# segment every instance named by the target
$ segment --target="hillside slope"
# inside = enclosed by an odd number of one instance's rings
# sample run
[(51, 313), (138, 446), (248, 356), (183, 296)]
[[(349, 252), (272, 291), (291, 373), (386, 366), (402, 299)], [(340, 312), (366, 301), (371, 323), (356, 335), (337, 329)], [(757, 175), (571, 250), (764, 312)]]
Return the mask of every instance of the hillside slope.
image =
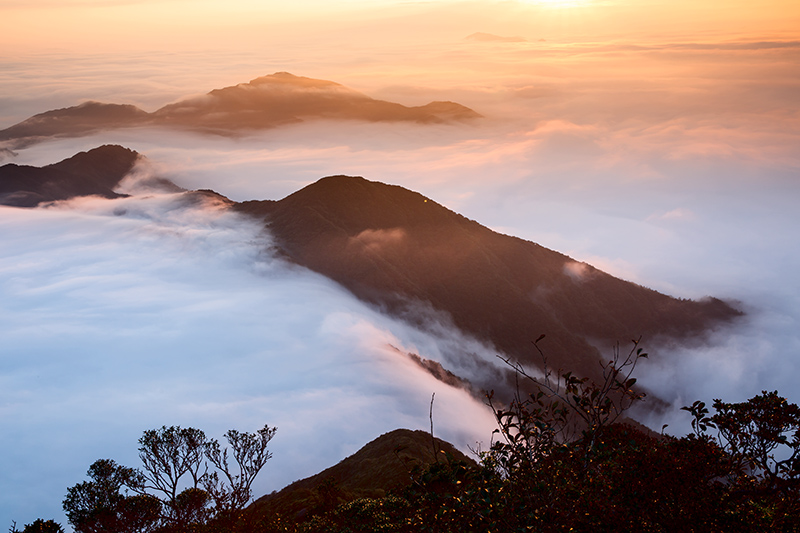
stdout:
[[(218, 201), (261, 221), (287, 259), (324, 275), (346, 287), (357, 297), (424, 329), (444, 324), (487, 343), (503, 354), (536, 367), (543, 363), (533, 341), (545, 335), (539, 344), (553, 369), (568, 369), (580, 375), (597, 378), (600, 372), (599, 360), (609, 358), (614, 345), (642, 336), (649, 351), (662, 341), (701, 340), (709, 331), (729, 323), (742, 313), (714, 297), (699, 301), (677, 299), (617, 278), (538, 244), (498, 233), (460, 215), (415, 192), (399, 187), (354, 177), (336, 176), (322, 179), (278, 201), (254, 201), (237, 204), (211, 191), (187, 192), (188, 198), (213, 195)], [(85, 195), (118, 198), (115, 187), (141, 156), (120, 146), (104, 146), (42, 168), (7, 165), (0, 167), (0, 204), (31, 207), (43, 202)], [(499, 388), (509, 390), (503, 376), (473, 354), (457, 353), (461, 368), (482, 364), (473, 374), (450, 377), (472, 379), (471, 390)], [(429, 371), (444, 377), (452, 369), (413, 355)], [(178, 192), (183, 190), (166, 180), (158, 180), (163, 189)]]
[(398, 429), (380, 436), (337, 464), (315, 475), (295, 482), (275, 493), (261, 497), (252, 504), (251, 511), (263, 516), (278, 514), (292, 518), (300, 517), (331, 509), (340, 503), (363, 497), (382, 497), (392, 490), (400, 490), (413, 483), (415, 474), (424, 466), (439, 461), (446, 461), (451, 459), (475, 463), (448, 443), (419, 430)]
[(322, 179), (279, 201), (245, 202), (238, 209), (261, 218), (289, 259), (336, 280), (362, 299), (424, 327), (431, 315), (420, 312), (422, 302), (445, 314), (460, 329), (490, 343), (509, 356), (536, 365), (542, 362), (531, 342), (543, 334), (547, 336), (540, 344), (554, 366), (586, 375), (598, 375), (600, 353), (594, 346), (608, 347), (604, 359), (614, 344), (643, 336), (648, 345), (661, 338), (690, 340), (742, 314), (721, 300), (710, 298), (700, 301), (680, 300), (617, 278), (538, 244), (495, 232), (444, 207), (418, 193), (402, 188), (356, 177), (336, 176)]

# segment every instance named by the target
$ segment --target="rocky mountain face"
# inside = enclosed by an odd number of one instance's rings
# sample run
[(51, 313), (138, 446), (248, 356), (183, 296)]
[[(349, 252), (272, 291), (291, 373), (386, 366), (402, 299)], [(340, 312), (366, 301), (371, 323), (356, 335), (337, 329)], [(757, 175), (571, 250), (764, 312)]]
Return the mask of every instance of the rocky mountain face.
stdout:
[(471, 120), (481, 116), (474, 111), (455, 102), (432, 102), (423, 106), (409, 107), (396, 103), (378, 100), (334, 82), (297, 76), (284, 72), (280, 72), (237, 85), (214, 90), (202, 96), (184, 99), (149, 113), (132, 105), (90, 102), (62, 109), (47, 111), (0, 131), (0, 148), (7, 150), (22, 148), (50, 138), (75, 137), (118, 128), (141, 127), (170, 127), (223, 135), (234, 135), (309, 120), (329, 119), (377, 122), (411, 122), (424, 124)]

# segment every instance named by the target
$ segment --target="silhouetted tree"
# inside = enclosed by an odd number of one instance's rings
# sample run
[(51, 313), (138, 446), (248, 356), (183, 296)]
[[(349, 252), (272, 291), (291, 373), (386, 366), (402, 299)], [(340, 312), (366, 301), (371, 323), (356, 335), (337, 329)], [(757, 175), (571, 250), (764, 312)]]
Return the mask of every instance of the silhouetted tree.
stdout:
[[(732, 512), (743, 520), (762, 524), (771, 531), (800, 531), (800, 407), (789, 402), (775, 391), (759, 394), (745, 402), (727, 403), (715, 398), (713, 405), (714, 414), (710, 415), (705, 403), (700, 401), (683, 408), (693, 415), (692, 425), (696, 438), (716, 443), (725, 452), (727, 461), (726, 479)], [(713, 429), (717, 430), (716, 437), (709, 432)]]
[[(185, 531), (213, 523), (235, 523), (239, 513), (252, 499), (252, 483), (271, 456), (267, 448), (277, 429), (266, 426), (254, 433), (228, 431), (225, 436), (230, 448), (221, 446), (216, 440), (207, 438), (203, 431), (194, 428), (164, 427), (145, 431), (139, 441), (139, 456), (143, 465), (142, 470), (123, 467), (110, 460), (100, 460), (91, 465), (88, 474), (91, 479), (69, 488), (63, 505), (70, 522), (78, 533), (149, 532)], [(230, 465), (230, 457), (236, 465)], [(209, 473), (209, 465), (215, 469)]]
[(161, 495), (165, 521), (181, 526), (194, 522), (204, 522), (210, 512), (205, 509), (210, 498), (200, 487), (203, 479), (207, 474), (204, 458), (204, 453), (209, 442), (203, 431), (195, 428), (182, 428), (178, 426), (165, 427), (145, 431), (139, 441), (139, 456), (143, 465), (143, 479), (142, 488)]
[(503, 468), (505, 475), (510, 475), (517, 469), (529, 470), (539, 461), (560, 447), (581, 445), (588, 459), (594, 451), (596, 441), (606, 427), (612, 424), (636, 402), (644, 399), (644, 394), (634, 389), (636, 380), (632, 375), (639, 360), (647, 358), (647, 354), (639, 347), (639, 341), (635, 340), (629, 353), (624, 358), (616, 346), (612, 359), (602, 363), (602, 381), (598, 384), (584, 377), (579, 377), (568, 371), (553, 372), (538, 345), (543, 335), (533, 343), (543, 360), (543, 372), (541, 376), (531, 376), (521, 364), (505, 359), (531, 392), (523, 397), (519, 381), (515, 397), (508, 407), (498, 407), (493, 404), (493, 395), (489, 392), (488, 399), (498, 423), (498, 428), (493, 432), (502, 438), (494, 442), (489, 453), (492, 465)]
[(204, 477), (204, 486), (213, 499), (218, 513), (232, 514), (243, 509), (252, 499), (252, 485), (257, 475), (272, 455), (267, 449), (268, 444), (275, 434), (276, 428), (265, 427), (254, 433), (245, 433), (230, 429), (225, 435), (231, 450), (231, 455), (236, 464), (235, 469), (229, 463), (228, 448), (221, 448), (216, 440), (208, 441), (205, 450), (205, 456), (218, 471)]
[(12, 522), (12, 526), (9, 529), (9, 533), (64, 533), (64, 530), (62, 526), (53, 520), (36, 519), (33, 523), (25, 525), (22, 531), (16, 529), (16, 522)]
[[(161, 505), (159, 500), (142, 492), (144, 487), (144, 478), (139, 471), (116, 464), (113, 460), (101, 459), (92, 464), (87, 473), (89, 480), (68, 488), (63, 507), (69, 521), (78, 533), (125, 533), (148, 532), (153, 530), (159, 518)], [(129, 496), (129, 490), (135, 493)]]

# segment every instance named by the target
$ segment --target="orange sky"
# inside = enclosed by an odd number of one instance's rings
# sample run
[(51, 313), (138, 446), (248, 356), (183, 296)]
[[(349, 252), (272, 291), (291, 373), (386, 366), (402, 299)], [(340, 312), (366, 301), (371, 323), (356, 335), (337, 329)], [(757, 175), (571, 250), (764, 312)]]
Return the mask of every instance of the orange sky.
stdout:
[(520, 36), (530, 39), (579, 40), (688, 40), (711, 41), (731, 39), (795, 39), (800, 29), (800, 4), (792, 0), (769, 0), (758, 2), (739, 0), (672, 1), (652, 0), (486, 1), (458, 2), (444, 1), (422, 2), (365, 1), (333, 2), (302, 0), (289, 5), (285, 2), (245, 0), (223, 2), (204, 0), (4, 0), (0, 2), (0, 42), (5, 53), (19, 49), (60, 48), (81, 51), (145, 49), (180, 49), (202, 46), (227, 47), (266, 44), (285, 38), (312, 40), (317, 36), (343, 42), (381, 42), (413, 39), (419, 41), (447, 39), (479, 26), (485, 32)]

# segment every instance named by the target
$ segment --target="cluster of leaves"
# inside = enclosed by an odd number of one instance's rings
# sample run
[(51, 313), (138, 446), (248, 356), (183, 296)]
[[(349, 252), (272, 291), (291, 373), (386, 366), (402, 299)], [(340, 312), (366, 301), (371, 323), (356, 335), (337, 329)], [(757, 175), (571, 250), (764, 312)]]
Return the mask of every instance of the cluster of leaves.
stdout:
[(36, 519), (35, 521), (30, 524), (26, 524), (21, 531), (16, 528), (16, 522), (13, 521), (8, 533), (64, 533), (64, 530), (62, 526), (53, 520)]
[(87, 473), (90, 480), (69, 487), (63, 506), (70, 523), (78, 533), (157, 533), (228, 530), (242, 520), (243, 511), (252, 498), (252, 483), (271, 455), (267, 448), (277, 429), (266, 426), (253, 434), (231, 430), (224, 434), (229, 446), (222, 448), (217, 440), (208, 438), (200, 429), (173, 426), (145, 431), (139, 441), (139, 456), (142, 462), (142, 470), (122, 466), (109, 459), (101, 459), (92, 464)]
[(647, 354), (633, 340), (633, 347), (624, 359), (616, 346), (612, 360), (601, 363), (603, 381), (597, 384), (568, 372), (553, 373), (537, 343), (545, 337), (541, 335), (534, 344), (543, 360), (543, 372), (541, 376), (532, 376), (521, 364), (505, 360), (513, 368), (518, 379), (522, 379), (532, 392), (523, 397), (518, 383), (516, 396), (507, 408), (494, 406), (491, 392), (487, 398), (499, 424), (494, 433), (502, 438), (492, 444), (489, 460), (508, 477), (514, 477), (538, 465), (540, 459), (549, 456), (561, 448), (575, 448), (589, 459), (596, 446), (596, 440), (607, 426), (613, 423), (636, 402), (644, 399), (644, 394), (634, 389), (636, 380), (632, 375), (639, 360), (647, 358)]

